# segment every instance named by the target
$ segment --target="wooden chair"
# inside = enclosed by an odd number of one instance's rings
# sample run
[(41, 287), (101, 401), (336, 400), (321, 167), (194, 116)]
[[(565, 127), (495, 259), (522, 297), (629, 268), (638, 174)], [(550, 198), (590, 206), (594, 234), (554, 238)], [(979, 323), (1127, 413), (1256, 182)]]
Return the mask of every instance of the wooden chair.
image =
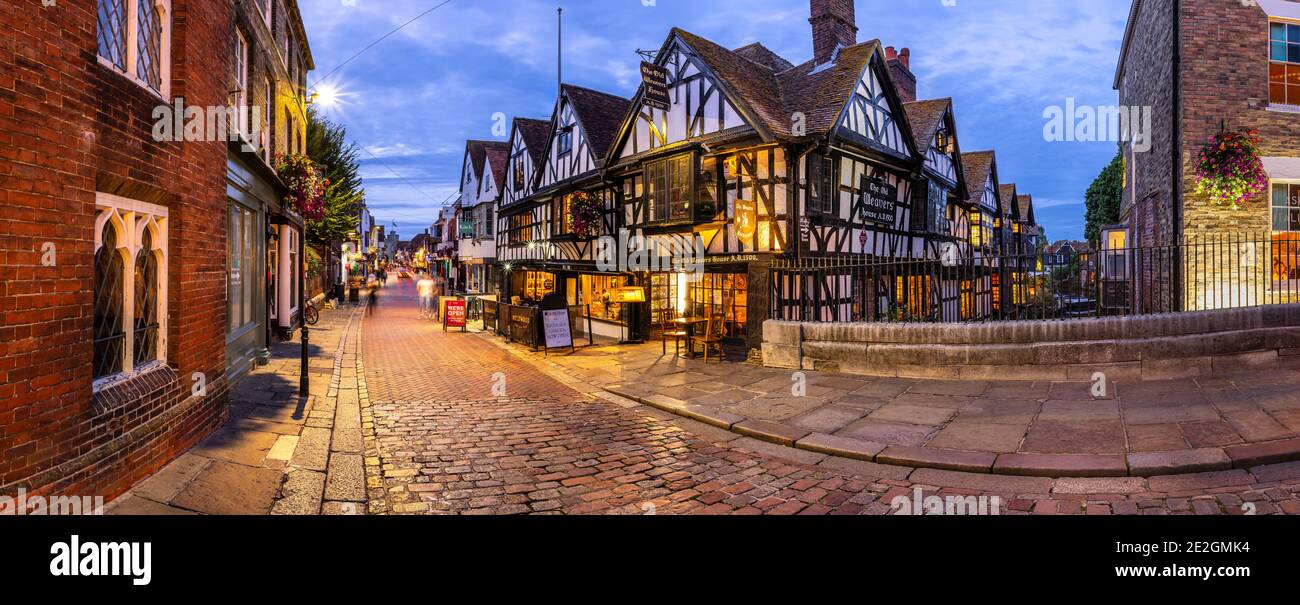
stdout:
[(675, 343), (675, 355), (680, 355), (681, 343), (689, 337), (689, 333), (680, 326), (674, 322), (674, 314), (672, 310), (663, 310), (660, 317), (661, 335), (661, 339), (663, 355), (666, 355), (666, 344), (668, 339), (673, 339)]
[(716, 350), (720, 361), (725, 361), (725, 352), (723, 344), (725, 333), (725, 320), (722, 314), (714, 314), (710, 318), (707, 324), (706, 332), (703, 337), (697, 337), (696, 340), (702, 344), (704, 355), (704, 360), (707, 364), (711, 350)]

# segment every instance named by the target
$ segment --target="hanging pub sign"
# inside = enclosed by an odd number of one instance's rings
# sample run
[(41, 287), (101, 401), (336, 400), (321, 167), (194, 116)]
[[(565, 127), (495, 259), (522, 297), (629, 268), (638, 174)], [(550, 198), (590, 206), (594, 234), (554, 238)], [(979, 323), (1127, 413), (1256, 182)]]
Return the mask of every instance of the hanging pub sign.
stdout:
[(734, 207), (734, 221), (737, 237), (742, 240), (749, 240), (753, 238), (756, 232), (758, 220), (756, 204), (754, 200), (740, 199), (736, 199)]
[(891, 225), (895, 223), (897, 200), (897, 187), (878, 177), (869, 179), (864, 175), (862, 179), (859, 206), (864, 220), (880, 224)]
[(667, 83), (668, 77), (667, 69), (648, 62), (642, 61), (641, 70), (644, 92), (641, 102), (650, 107), (665, 111), (670, 110), (671, 104)]

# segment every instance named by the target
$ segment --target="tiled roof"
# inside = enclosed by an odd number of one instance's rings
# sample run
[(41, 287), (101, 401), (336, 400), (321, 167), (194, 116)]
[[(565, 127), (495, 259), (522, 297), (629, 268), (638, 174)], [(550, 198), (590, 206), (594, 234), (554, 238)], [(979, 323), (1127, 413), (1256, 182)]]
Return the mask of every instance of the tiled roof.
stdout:
[(492, 142), (486, 146), (486, 154), (487, 160), (491, 167), (493, 174), (497, 191), (501, 191), (503, 187), (506, 169), (510, 154), (510, 144), (506, 142)]
[(993, 151), (981, 151), (977, 152), (966, 152), (962, 153), (963, 170), (968, 183), (969, 199), (969, 204), (981, 204), (986, 183), (992, 172), (995, 155)]
[[(818, 137), (830, 131), (850, 97), (870, 59), (879, 47), (879, 42), (874, 40), (841, 49), (835, 62), (828, 66), (820, 66), (811, 61), (795, 66), (759, 44), (752, 44), (733, 51), (704, 38), (674, 27), (673, 34), (681, 38), (720, 79), (719, 85), (728, 90), (730, 96), (743, 106), (742, 110), (760, 123), (753, 125), (777, 138), (788, 139)], [(806, 137), (794, 137), (792, 116), (796, 113), (805, 115)]]
[(1018, 211), (1018, 198), (1016, 185), (1013, 183), (1000, 184), (999, 191), (1003, 206), (1003, 216), (1015, 216)]
[(574, 109), (586, 135), (588, 143), (598, 163), (604, 159), (631, 107), (631, 101), (621, 97), (573, 85), (565, 84), (563, 90), (573, 104)]
[[(474, 172), (475, 179), (482, 179), (482, 170), (486, 153), (486, 145), (492, 141), (472, 140), (466, 141), (466, 152), (470, 157), (470, 164)], [(462, 181), (465, 179), (462, 173)]]
[(540, 165), (542, 161), (542, 155), (546, 146), (550, 123), (547, 119), (515, 118), (515, 125), (521, 134), (534, 166)]
[(914, 143), (918, 153), (923, 155), (928, 152), (936, 134), (943, 123), (943, 119), (950, 108), (952, 103), (950, 98), (919, 101), (903, 104), (904, 110), (911, 128)]
[(1034, 219), (1033, 204), (1033, 199), (1031, 195), (1027, 194), (1018, 194), (1019, 206), (1019, 214), (1017, 218), (1022, 222), (1032, 222)]
[(733, 52), (749, 60), (764, 66), (778, 73), (785, 70), (792, 69), (794, 65), (760, 43), (756, 42), (736, 49)]

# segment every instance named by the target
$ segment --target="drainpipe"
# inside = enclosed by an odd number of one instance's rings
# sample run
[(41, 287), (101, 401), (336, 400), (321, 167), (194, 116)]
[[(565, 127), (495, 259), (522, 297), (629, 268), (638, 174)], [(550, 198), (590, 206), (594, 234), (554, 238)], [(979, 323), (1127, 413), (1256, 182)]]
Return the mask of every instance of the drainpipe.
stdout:
[(1174, 311), (1181, 311), (1185, 309), (1186, 295), (1183, 286), (1185, 267), (1183, 261), (1183, 248), (1177, 244), (1183, 243), (1185, 231), (1183, 224), (1183, 197), (1182, 130), (1181, 119), (1182, 115), (1181, 74), (1181, 16), (1182, 0), (1173, 0), (1172, 70), (1173, 94), (1172, 148), (1173, 162), (1171, 193), (1173, 197), (1172, 214), (1175, 250), (1173, 260), (1176, 264), (1177, 269), (1173, 271), (1174, 303)]

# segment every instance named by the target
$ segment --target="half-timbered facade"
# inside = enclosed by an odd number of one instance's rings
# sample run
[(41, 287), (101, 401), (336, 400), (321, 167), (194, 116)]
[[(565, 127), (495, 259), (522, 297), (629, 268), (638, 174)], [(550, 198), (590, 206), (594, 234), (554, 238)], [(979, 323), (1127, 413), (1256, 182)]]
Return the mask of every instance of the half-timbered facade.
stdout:
[[(562, 296), (568, 305), (589, 310), (595, 333), (617, 337), (623, 330), (622, 306), (607, 302), (611, 291), (627, 285), (627, 276), (598, 270), (597, 249), (598, 238), (617, 235), (619, 192), (616, 185), (604, 180), (601, 168), (608, 151), (613, 134), (629, 107), (626, 98), (568, 84), (562, 86), (553, 117), (544, 130), (533, 120), (516, 120), (506, 172), (510, 176), (498, 217), (497, 257), (503, 270), (505, 300), (538, 303), (549, 296)], [(594, 211), (596, 220), (588, 220)]]

